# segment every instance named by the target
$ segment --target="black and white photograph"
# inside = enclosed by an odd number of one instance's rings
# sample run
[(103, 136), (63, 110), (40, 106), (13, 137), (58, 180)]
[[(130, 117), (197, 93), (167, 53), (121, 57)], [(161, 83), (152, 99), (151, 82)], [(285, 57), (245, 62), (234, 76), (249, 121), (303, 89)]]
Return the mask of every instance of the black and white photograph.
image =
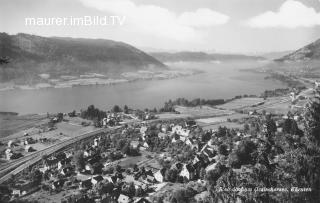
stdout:
[(0, 203), (320, 203), (320, 0), (0, 0)]

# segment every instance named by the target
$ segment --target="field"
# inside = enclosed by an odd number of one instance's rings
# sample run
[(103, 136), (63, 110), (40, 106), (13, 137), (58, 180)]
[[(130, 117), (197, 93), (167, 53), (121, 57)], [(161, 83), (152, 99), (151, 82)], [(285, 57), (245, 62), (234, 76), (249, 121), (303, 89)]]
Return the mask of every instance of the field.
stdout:
[(31, 115), (24, 115), (20, 116), (10, 115), (0, 115), (0, 139), (12, 134), (15, 133), (28, 129), (46, 122), (48, 122), (48, 120), (45, 115), (40, 115), (35, 114)]
[(291, 100), (288, 96), (285, 96), (281, 97), (271, 97), (266, 99), (264, 103), (264, 104), (254, 107), (248, 107), (241, 109), (244, 110), (246, 112), (252, 111), (256, 110), (256, 111), (261, 113), (262, 110), (264, 110), (267, 112), (269, 112), (275, 114), (287, 114), (287, 112), (291, 110)]
[(217, 109), (218, 108), (214, 108), (207, 106), (189, 107), (186, 107), (178, 106), (174, 109), (181, 114), (186, 115), (187, 115), (190, 117), (202, 117), (219, 116), (230, 115), (234, 113), (233, 111)]
[(234, 109), (240, 109), (245, 107), (249, 107), (255, 105), (256, 105), (264, 101), (263, 98), (253, 97), (255, 98), (246, 98), (236, 99), (232, 101), (225, 104), (224, 104), (217, 106), (219, 108), (231, 110)]
[(245, 114), (234, 113), (236, 114), (218, 117), (214, 117), (198, 119), (196, 120), (197, 124), (205, 130), (210, 129), (216, 130), (220, 126), (224, 126), (230, 128), (241, 128), (244, 126), (242, 125), (237, 123), (236, 120), (244, 118), (249, 116)]
[[(16, 153), (20, 153), (23, 155), (25, 155), (33, 152), (26, 152), (24, 149), (25, 146), (20, 142), (27, 139), (27, 138), (31, 138), (39, 141), (35, 143), (29, 143), (28, 145), (32, 147), (36, 151), (42, 150), (52, 145), (58, 141), (68, 140), (69, 139), (88, 132), (94, 130), (94, 126), (88, 126), (84, 127), (76, 123), (84, 119), (78, 118), (70, 118), (69, 122), (61, 122), (56, 124), (56, 129), (44, 132), (42, 128), (35, 124), (33, 124), (33, 127), (29, 126), (30, 128), (7, 136), (3, 138), (1, 138), (1, 142), (4, 144), (0, 146), (0, 151), (4, 151), (7, 147), (8, 140), (12, 140), (18, 146), (12, 147), (12, 151)], [(9, 163), (4, 159), (3, 155), (0, 164), (1, 166), (5, 163)], [(46, 142), (41, 142), (38, 140), (47, 138)], [(29, 136), (24, 136), (24, 132), (28, 132)]]

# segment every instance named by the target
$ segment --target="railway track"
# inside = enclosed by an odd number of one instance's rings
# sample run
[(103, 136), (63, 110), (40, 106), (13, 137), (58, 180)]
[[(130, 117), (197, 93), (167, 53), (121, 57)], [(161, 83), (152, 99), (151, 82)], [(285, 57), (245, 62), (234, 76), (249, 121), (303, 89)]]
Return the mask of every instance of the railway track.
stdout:
[[(46, 148), (47, 149), (40, 150), (29, 155), (23, 157), (13, 162), (12, 162), (8, 165), (1, 168), (0, 169), (0, 184), (4, 182), (9, 179), (12, 175), (15, 175), (19, 173), (29, 166), (31, 166), (41, 160), (43, 155), (50, 155), (57, 151), (58, 151), (71, 145), (78, 141), (94, 136), (98, 134), (107, 132), (113, 130), (111, 129), (99, 129), (94, 131), (87, 133), (82, 134), (76, 137), (63, 141), (61, 141), (53, 145)], [(117, 128), (112, 128), (115, 129)]]

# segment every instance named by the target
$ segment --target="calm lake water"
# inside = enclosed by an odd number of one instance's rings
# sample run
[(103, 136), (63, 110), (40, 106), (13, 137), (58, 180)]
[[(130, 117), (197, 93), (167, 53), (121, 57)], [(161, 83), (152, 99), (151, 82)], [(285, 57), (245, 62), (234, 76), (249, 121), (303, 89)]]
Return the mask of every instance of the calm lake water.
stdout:
[(164, 80), (140, 81), (109, 86), (86, 86), (70, 88), (56, 89), (24, 90), (13, 90), (0, 92), (0, 111), (10, 111), (17, 112), (21, 114), (55, 112), (69, 112), (73, 110), (85, 109), (88, 105), (93, 104), (102, 109), (109, 110), (115, 104), (122, 106), (126, 104), (130, 107), (143, 109), (146, 108), (160, 107), (166, 101), (180, 97), (184, 97), (188, 99), (200, 98), (211, 99), (217, 99), (221, 98), (226, 99), (231, 98), (237, 95), (250, 94), (255, 94), (260, 95), (264, 90), (285, 87), (285, 85), (279, 82), (264, 79), (265, 75), (255, 73), (240, 71), (239, 70), (247, 68), (254, 68), (264, 65), (259, 62), (224, 62), (222, 63), (182, 63), (170, 64), (173, 68), (186, 69), (190, 68), (205, 71), (204, 73), (186, 77), (173, 79)]

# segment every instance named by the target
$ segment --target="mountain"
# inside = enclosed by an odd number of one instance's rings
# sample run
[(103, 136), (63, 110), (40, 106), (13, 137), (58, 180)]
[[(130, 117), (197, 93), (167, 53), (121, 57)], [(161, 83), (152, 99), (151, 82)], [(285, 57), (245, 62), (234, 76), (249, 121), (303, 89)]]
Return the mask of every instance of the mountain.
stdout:
[(159, 60), (163, 62), (170, 62), (187, 61), (191, 62), (192, 61), (196, 62), (207, 61), (219, 61), (238, 60), (264, 60), (265, 58), (258, 56), (250, 56), (238, 54), (223, 54), (213, 53), (211, 54), (203, 52), (178, 52), (174, 53), (162, 52), (153, 52), (148, 54)]
[(318, 60), (320, 59), (320, 39), (318, 39), (318, 40), (297, 50), (289, 54), (275, 60), (276, 61), (280, 62), (287, 61), (297, 62), (301, 61)]
[(261, 56), (267, 59), (272, 60), (280, 58), (293, 52), (291, 49), (290, 51), (286, 51), (272, 52), (267, 52), (259, 54)]
[(9, 81), (15, 79), (21, 79), (36, 80), (39, 74), (50, 74), (51, 78), (58, 77), (62, 75), (78, 75), (88, 73), (97, 73), (115, 76), (125, 72), (132, 72), (147, 69), (166, 69), (166, 66), (153, 57), (134, 47), (126, 43), (102, 39), (85, 39), (73, 38), (51, 37), (44, 37), (26, 34), (9, 35), (5, 33), (0, 33), (0, 56), (9, 59), (9, 63), (0, 66), (0, 82)]

